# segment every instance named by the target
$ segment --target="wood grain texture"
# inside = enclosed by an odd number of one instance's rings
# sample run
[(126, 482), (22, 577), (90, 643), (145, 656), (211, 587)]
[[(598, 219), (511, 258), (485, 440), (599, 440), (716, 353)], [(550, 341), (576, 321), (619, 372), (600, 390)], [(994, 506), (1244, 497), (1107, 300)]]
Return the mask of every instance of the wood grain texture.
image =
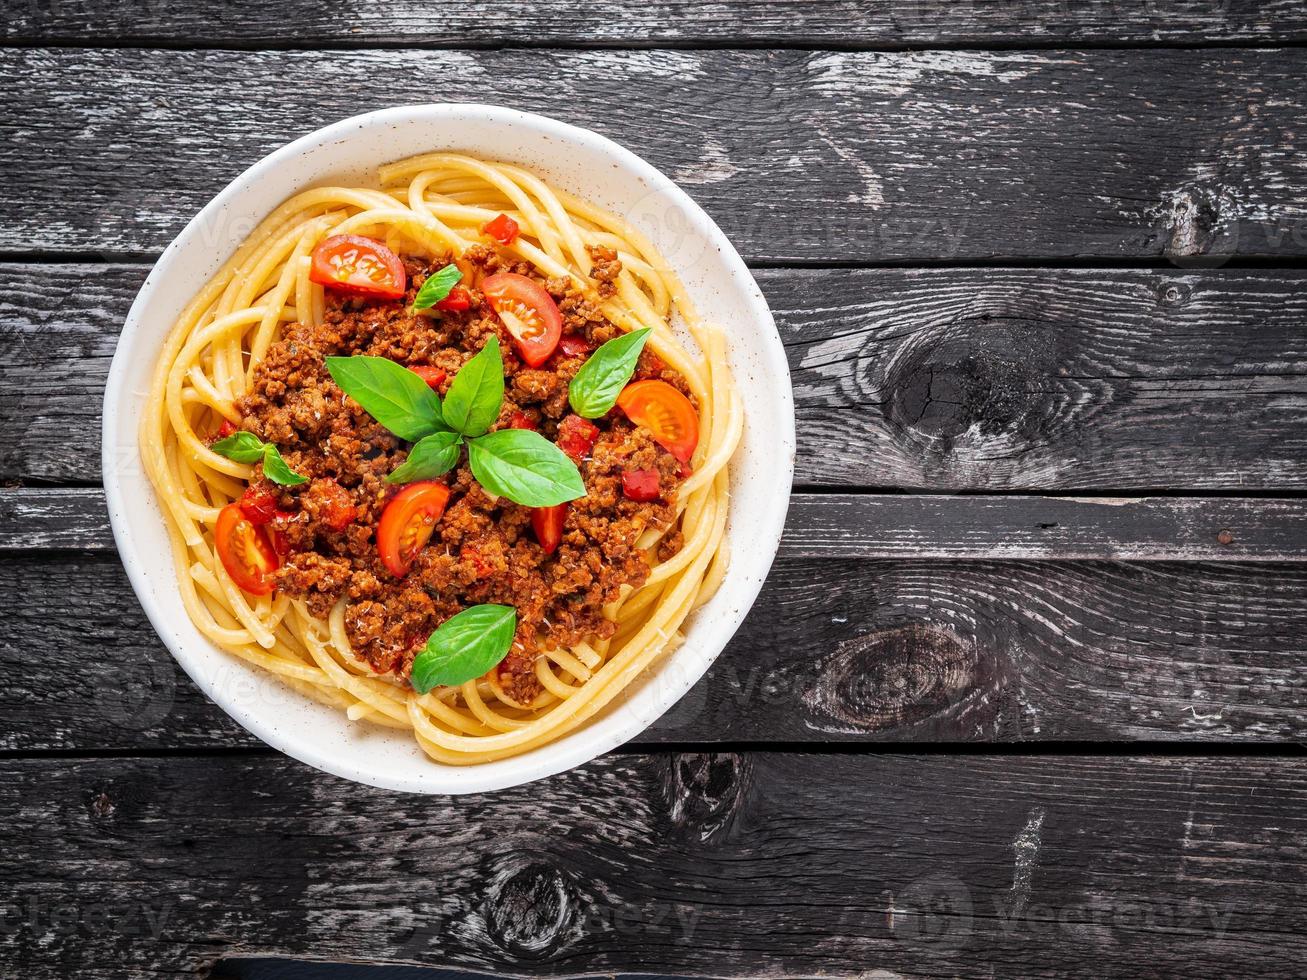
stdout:
[(268, 953), (354, 961), (421, 963), (527, 976), (571, 976), (629, 972), (751, 977), (849, 975), (877, 970), (909, 976), (1067, 976), (1093, 962), (1096, 976), (1139, 978), (1175, 975), (1290, 977), (1307, 957), (1306, 905), (1307, 763), (1300, 759), (970, 758), (741, 754), (609, 757), (547, 781), (482, 796), (454, 799), (390, 794), (327, 777), (278, 756), (0, 762), (0, 811), (24, 815), (9, 825), (1, 875), (8, 914), (0, 967), (26, 980), (193, 977), (222, 955)]
[(223, 47), (234, 43), (282, 47), (330, 43), (351, 45), (552, 45), (829, 44), (839, 47), (978, 45), (1105, 44), (1271, 43), (1307, 39), (1307, 15), (1295, 0), (1154, 0), (1146, 4), (1103, 2), (1069, 4), (1058, 0), (1025, 0), (1021, 4), (938, 0), (837, 0), (815, 4), (804, 0), (737, 0), (719, 5), (677, 0), (644, 3), (616, 0), (580, 5), (559, 0), (516, 0), (490, 5), (464, 2), (397, 0), (360, 4), (328, 5), (292, 0), (275, 8), (248, 0), (209, 4), (139, 0), (131, 5), (95, 0), (48, 2), (13, 0), (0, 32), (6, 43), (167, 44)]
[[(950, 558), (1163, 561), (1307, 561), (1307, 500), (1299, 498), (1090, 497), (1086, 498), (964, 495), (798, 494), (793, 495), (779, 554), (782, 558)], [(115, 548), (102, 490), (95, 488), (41, 488), (0, 489), (0, 554), (21, 554), (37, 551), (113, 552)]]
[(981, 52), (637, 51), (229, 51), (10, 49), (0, 52), (0, 73), (22, 79), (0, 124), (0, 160), (9, 184), (0, 208), (0, 250), (155, 253), (227, 182), (269, 150), (330, 121), (382, 106), (435, 100), (497, 102), (551, 114), (616, 138), (686, 186), (750, 260), (870, 262), (997, 259), (1150, 258), (1219, 262), (1231, 255), (1289, 257), (1307, 255), (1307, 153), (1303, 153), (1301, 54), (1298, 50), (1126, 50)]
[[(1307, 484), (1307, 273), (1295, 270), (917, 269), (764, 269), (757, 273), (789, 353), (799, 438), (796, 485), (984, 491), (1302, 490)], [(146, 270), (140, 265), (4, 264), (7, 288), (0, 300), (0, 386), (6, 423), (0, 426), (0, 480), (85, 483), (99, 479), (100, 404), (117, 333)]]
[[(639, 739), (644, 744), (822, 742), (838, 741), (983, 742), (1134, 739), (1228, 742), (1287, 742), (1307, 738), (1307, 656), (1300, 639), (1307, 631), (1307, 565), (822, 560), (780, 559), (743, 627), (703, 680)], [(147, 622), (115, 558), (65, 555), (0, 561), (0, 591), (11, 599), (0, 651), (0, 668), (9, 679), (0, 691), (0, 749), (23, 752), (252, 746), (258, 744), (200, 695), (174, 664)], [(262, 699), (272, 681), (232, 670), (229, 694)]]

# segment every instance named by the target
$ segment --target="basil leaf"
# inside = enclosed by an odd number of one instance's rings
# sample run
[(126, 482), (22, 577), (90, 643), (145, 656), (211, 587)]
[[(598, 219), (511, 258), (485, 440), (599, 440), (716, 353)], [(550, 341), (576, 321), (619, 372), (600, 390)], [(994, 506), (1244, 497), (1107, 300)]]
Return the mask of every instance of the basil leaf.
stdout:
[(263, 458), (263, 473), (268, 479), (277, 484), (289, 486), (297, 486), (307, 482), (308, 478), (291, 470), (275, 445), (268, 443), (264, 445)]
[(237, 462), (251, 464), (261, 461), (264, 457), (265, 443), (252, 433), (242, 430), (213, 443), (210, 448), (215, 452)]
[(497, 337), (492, 333), (485, 346), (460, 369), (446, 393), (443, 409), (444, 422), (451, 428), (469, 437), (485, 434), (498, 417), (504, 394), (504, 378), (502, 358)]
[(350, 357), (326, 357), (326, 366), (336, 384), (376, 421), (401, 439), (413, 442), (444, 428), (440, 399), (421, 377), (394, 361), (381, 357), (357, 355)]
[(586, 361), (573, 378), (569, 386), (569, 401), (574, 412), (584, 418), (598, 418), (611, 410), (633, 373), (651, 330), (646, 328), (618, 336), (600, 346)]
[(455, 466), (460, 456), (462, 438), (457, 432), (443, 431), (425, 437), (413, 446), (406, 461), (385, 477), (386, 483), (399, 484), (430, 479), (443, 475)]
[(440, 625), (430, 637), (424, 649), (416, 657), (411, 668), (410, 681), (415, 690), (425, 694), (434, 687), (458, 685), (481, 676), (502, 661), (511, 648), (516, 628), (516, 612), (512, 606), (482, 604), (463, 610)]
[(431, 275), (425, 280), (417, 293), (410, 309), (414, 311), (428, 309), (447, 297), (453, 286), (461, 280), (462, 274), (456, 265), (449, 264)]
[(469, 464), (476, 479), (487, 491), (526, 506), (537, 507), (554, 506), (586, 495), (586, 488), (574, 462), (555, 445), (536, 432), (522, 429), (503, 429), (469, 441)]

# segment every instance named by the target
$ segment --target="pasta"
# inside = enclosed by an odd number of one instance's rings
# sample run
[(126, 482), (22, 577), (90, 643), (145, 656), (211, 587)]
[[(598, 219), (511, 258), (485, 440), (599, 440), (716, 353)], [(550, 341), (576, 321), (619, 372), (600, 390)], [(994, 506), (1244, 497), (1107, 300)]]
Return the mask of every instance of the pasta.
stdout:
[[(728, 463), (743, 433), (742, 402), (730, 375), (723, 331), (700, 320), (677, 277), (649, 241), (623, 220), (556, 188), (520, 167), (452, 153), (430, 153), (382, 167), (377, 188), (318, 187), (291, 197), (264, 220), (181, 313), (157, 360), (140, 435), (144, 463), (165, 515), (183, 603), (198, 629), (219, 647), (363, 723), (409, 731), (432, 760), (463, 766), (508, 757), (550, 742), (588, 722), (682, 639), (685, 619), (711, 596), (727, 565), (724, 537), (729, 505)], [(637, 544), (652, 568), (645, 582), (603, 608), (616, 627), (611, 637), (542, 651), (533, 664), (540, 693), (525, 705), (506, 692), (495, 669), (476, 679), (419, 693), (396, 673), (379, 673), (350, 646), (343, 597), (325, 619), (312, 615), (302, 600), (282, 594), (250, 595), (234, 582), (215, 547), (214, 527), (223, 508), (239, 498), (254, 467), (213, 451), (208, 435), (223, 421), (240, 424), (237, 401), (249, 389), (257, 367), (289, 323), (321, 323), (327, 307), (323, 287), (310, 278), (310, 255), (327, 236), (368, 235), (402, 254), (458, 258), (481, 239), (480, 228), (501, 213), (515, 221), (521, 233), (501, 250), (547, 277), (566, 277), (622, 331), (651, 328), (648, 348), (683, 377), (699, 408), (699, 438), (689, 474), (676, 494), (674, 526), (685, 542), (668, 560), (658, 560), (659, 544), (674, 528), (648, 529)], [(615, 250), (622, 270), (605, 296), (588, 276), (588, 246)], [(679, 318), (697, 350), (685, 346), (673, 324)]]

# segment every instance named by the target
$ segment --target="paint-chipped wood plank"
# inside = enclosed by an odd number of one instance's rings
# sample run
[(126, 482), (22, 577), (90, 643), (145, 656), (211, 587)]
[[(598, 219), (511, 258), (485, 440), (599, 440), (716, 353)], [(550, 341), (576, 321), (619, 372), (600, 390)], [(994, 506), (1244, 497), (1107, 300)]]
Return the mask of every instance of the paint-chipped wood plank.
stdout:
[(691, 0), (609, 0), (581, 5), (561, 0), (513, 0), (501, 3), (396, 0), (346, 5), (325, 5), (296, 0), (274, 7), (248, 0), (220, 4), (143, 2), (128, 4), (88, 0), (79, 3), (14, 3), (0, 30), (6, 43), (59, 43), (180, 44), (199, 46), (263, 45), (277, 47), (322, 44), (468, 47), (494, 45), (832, 45), (840, 47), (987, 45), (1027, 47), (1036, 44), (1126, 44), (1279, 43), (1307, 39), (1307, 15), (1295, 0), (1168, 0), (1144, 4), (1066, 3), (1061, 0), (1026, 0), (1022, 4), (836, 0), (817, 4), (800, 0), (737, 0), (709, 5)]
[[(1307, 632), (1307, 565), (936, 561), (781, 558), (737, 636), (693, 690), (637, 741), (643, 744), (821, 742), (839, 741), (986, 742), (1129, 739), (1210, 742), (1292, 742), (1307, 739), (1307, 655), (1300, 640)], [(37, 554), (0, 560), (0, 589), (9, 600), (0, 666), (8, 680), (0, 691), (0, 749), (19, 752), (252, 746), (258, 743), (197, 692), (155, 637), (115, 556)]]
[(737, 977), (838, 976), (875, 971), (897, 976), (1071, 975), (1091, 962), (1100, 976), (1291, 976), (1307, 957), (1307, 908), (1301, 900), (1307, 864), (1307, 763), (1300, 759), (865, 756), (708, 753), (612, 756), (537, 784), (460, 800), (395, 794), (337, 780), (279, 756), (0, 761), (0, 811), (24, 815), (6, 827), (3, 973), (31, 980), (101, 980), (107, 970), (135, 977), (196, 977), (221, 956), (274, 954), (358, 962), (424, 964), (510, 975), (569, 977), (636, 972)]
[[(779, 554), (785, 558), (875, 559), (882, 558), (1118, 560), (1129, 561), (1307, 561), (1307, 500), (1294, 498), (1160, 497), (1082, 497), (884, 494), (797, 494), (793, 495)], [(115, 548), (101, 488), (15, 488), (0, 490), (0, 555), (57, 550), (111, 553)]]
[[(907, 488), (932, 491), (1084, 491), (1087, 496), (1172, 489), (1275, 492), (1307, 489), (1307, 274), (1296, 270), (1001, 269), (764, 269), (757, 273), (790, 356), (799, 440), (796, 477), (798, 487)], [(0, 390), (6, 422), (0, 426), (0, 480), (90, 483), (99, 479), (100, 410), (103, 388), (119, 330), (146, 270), (142, 265), (7, 264), (0, 304)]]
[(327, 122), (369, 109), (430, 100), (498, 102), (551, 114), (616, 138), (682, 183), (712, 214), (748, 259), (773, 262), (1172, 258), (1216, 263), (1229, 256), (1307, 255), (1307, 154), (1303, 154), (1301, 52), (1295, 49), (952, 51), (863, 52), (736, 50), (551, 50), (547, 49), (302, 51), (11, 48), (0, 51), (0, 73), (24, 80), (10, 92), (10, 110), (0, 125), (0, 158), (8, 183), (0, 211), (0, 250), (157, 253), (223, 185), (268, 151)]

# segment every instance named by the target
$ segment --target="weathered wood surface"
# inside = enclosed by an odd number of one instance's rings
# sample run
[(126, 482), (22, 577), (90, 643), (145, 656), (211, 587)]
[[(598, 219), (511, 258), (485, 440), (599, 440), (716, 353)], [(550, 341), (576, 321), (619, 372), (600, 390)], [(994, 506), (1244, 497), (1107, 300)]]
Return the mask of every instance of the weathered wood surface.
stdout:
[(7, 916), (0, 961), (24, 980), (190, 977), (223, 954), (275, 953), (337, 959), (424, 963), (534, 976), (629, 972), (750, 976), (866, 975), (869, 971), (966, 977), (1071, 975), (1091, 963), (1097, 976), (1292, 976), (1307, 956), (1307, 906), (1303, 902), (1307, 824), (1307, 764), (1301, 759), (981, 758), (744, 754), (611, 756), (542, 783), (462, 800), (403, 796), (346, 783), (276, 756), (105, 760), (11, 760), (0, 763), (0, 812), (13, 813), (1, 875)]
[[(757, 273), (790, 354), (799, 438), (797, 485), (953, 490), (1120, 491), (1184, 488), (1274, 492), (1307, 489), (1307, 273), (1297, 270), (941, 269), (763, 269)], [(0, 479), (52, 482), (99, 480), (100, 400), (119, 329), (146, 269), (141, 265), (12, 264), (3, 266), (7, 287), (0, 299), (0, 392), (5, 422), (0, 427)]]
[(0, 161), (8, 182), (0, 210), (0, 251), (150, 253), (160, 250), (195, 211), (247, 165), (294, 136), (365, 109), (432, 100), (500, 102), (552, 114), (616, 138), (690, 188), (748, 259), (783, 262), (1176, 257), (1180, 261), (1307, 254), (1307, 153), (1303, 153), (1302, 53), (1295, 49), (937, 52), (433, 50), (270, 51), (12, 48), (0, 51), (0, 73), (24, 80), (9, 91), (9, 108), (0, 124)]
[[(704, 679), (637, 741), (643, 744), (825, 742), (837, 741), (986, 742), (1131, 739), (1227, 742), (1287, 742), (1307, 738), (1307, 565), (886, 561), (780, 559), (746, 623)], [(0, 593), (8, 597), (6, 628), (0, 642), (0, 749), (17, 752), (204, 748), (258, 745), (193, 688), (156, 638), (114, 557), (64, 555), (0, 560)]]
[(799, 0), (737, 0), (728, 4), (705, 4), (689, 0), (609, 0), (581, 5), (560, 0), (513, 0), (494, 4), (400, 0), (334, 6), (295, 0), (274, 7), (247, 0), (219, 4), (146, 2), (124, 4), (98, 0), (13, 0), (0, 31), (5, 43), (158, 44), (227, 47), (234, 43), (280, 47), (317, 46), (321, 44), (470, 47), (495, 44), (524, 45), (830, 45), (837, 47), (987, 45), (1028, 47), (1048, 43), (1129, 44), (1272, 43), (1307, 39), (1307, 14), (1295, 0), (1155, 0), (1145, 4), (1025, 0), (1021, 4), (938, 0), (838, 0), (816, 3)]
[[(798, 494), (793, 495), (779, 553), (782, 558), (949, 558), (1162, 561), (1307, 561), (1307, 498), (1158, 497), (1063, 497), (885, 494)], [(115, 547), (102, 492), (98, 487), (0, 489), (0, 555), (47, 551), (114, 552)]]

